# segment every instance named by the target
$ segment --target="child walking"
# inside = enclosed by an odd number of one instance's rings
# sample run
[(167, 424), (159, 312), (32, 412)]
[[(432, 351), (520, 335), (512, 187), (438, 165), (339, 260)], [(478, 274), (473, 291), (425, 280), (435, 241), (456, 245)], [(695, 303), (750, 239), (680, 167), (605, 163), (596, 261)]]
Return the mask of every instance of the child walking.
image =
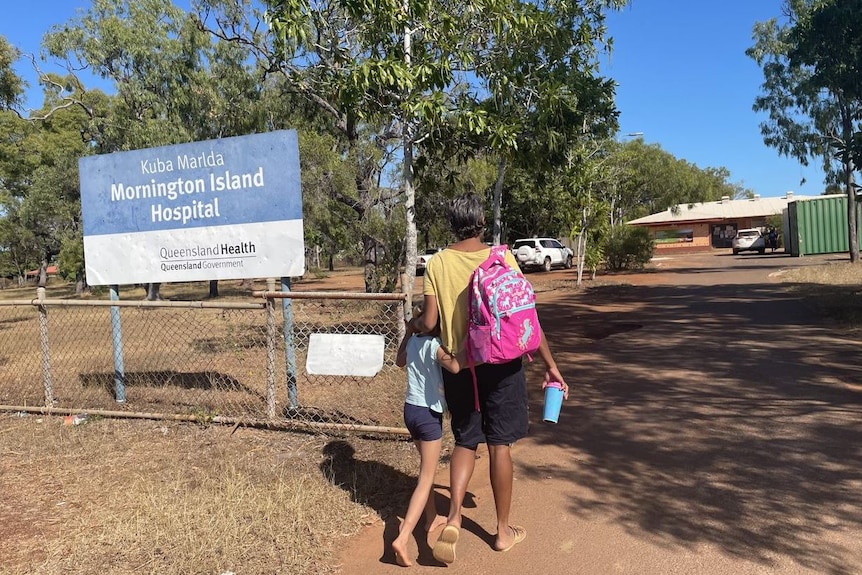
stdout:
[[(453, 373), (458, 373), (461, 368), (459, 361), (441, 346), (438, 330), (431, 334), (422, 334), (416, 331), (411, 320), (406, 325), (406, 333), (397, 353), (396, 364), (400, 367), (407, 366), (407, 388), (404, 409), (404, 421), (420, 454), (420, 469), (417, 485), (412, 495), (397, 537), (391, 545), (396, 561), (400, 566), (407, 567), (414, 565), (407, 556), (407, 542), (424, 510), (425, 520), (425, 529), (429, 532), (446, 523), (446, 517), (437, 514), (432, 491), (442, 445), (442, 418), (445, 407), (441, 366)], [(414, 308), (414, 320), (423, 313), (420, 305)]]

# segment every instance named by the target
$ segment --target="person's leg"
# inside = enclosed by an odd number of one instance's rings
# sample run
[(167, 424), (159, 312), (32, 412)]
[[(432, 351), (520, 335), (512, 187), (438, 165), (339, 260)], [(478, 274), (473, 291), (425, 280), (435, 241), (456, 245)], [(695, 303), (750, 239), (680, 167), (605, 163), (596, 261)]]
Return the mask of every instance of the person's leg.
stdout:
[(482, 414), (474, 410), (473, 381), (470, 370), (463, 370), (456, 375), (443, 370), (443, 376), (446, 402), (449, 407), (451, 419), (451, 427), (455, 443), (450, 461), (450, 504), (447, 524), (460, 528), (461, 522), (461, 514), (463, 503), (475, 465), (475, 452), (479, 443), (485, 443), (485, 438), (482, 429)]
[(506, 549), (511, 546), (514, 541), (514, 535), (509, 528), (509, 517), (511, 506), (513, 482), (513, 466), (510, 445), (488, 445), (489, 452), (490, 480), (494, 498), (497, 521), (497, 535), (494, 546), (498, 550)]
[(453, 450), (450, 462), (450, 506), (446, 525), (433, 546), (433, 557), (439, 561), (449, 564), (454, 563), (456, 556), (456, 547), (459, 539), (462, 516), (462, 509), (463, 503), (475, 463), (475, 448), (456, 445)]
[(446, 523), (446, 516), (438, 514), (433, 490), (434, 481), (438, 468), (442, 444), (442, 439), (420, 443), (420, 474), (416, 490), (423, 489), (426, 494), (425, 501), (425, 530), (430, 532)]
[(475, 465), (475, 449), (462, 446), (454, 446), (450, 462), (450, 504), (447, 524), (456, 526), (460, 528), (461, 524), (463, 503)]
[(527, 435), (528, 427), (528, 401), (524, 371), (520, 360), (509, 364), (488, 367), (485, 379), (488, 383), (485, 389), (480, 388), (480, 398), (485, 419), (485, 428), (488, 441), (490, 482), (494, 498), (497, 521), (497, 534), (493, 547), (498, 551), (507, 550), (524, 537), (525, 533), (521, 528), (511, 526), (509, 522), (513, 490), (513, 463), (511, 453), (511, 444)]
[(432, 491), (441, 451), (442, 439), (431, 441), (425, 441), (417, 440), (415, 443), (420, 455), (420, 470), (417, 485), (412, 494), (404, 520), (401, 525), (398, 537), (392, 542), (392, 548), (395, 554), (396, 561), (399, 565), (407, 567), (412, 565), (407, 554), (407, 543), (424, 510), (425, 513), (425, 528), (430, 531), (446, 522), (445, 517), (437, 515), (432, 495)]
[(442, 531), (433, 549), (434, 558), (447, 564), (454, 562), (462, 518), (463, 501), (475, 466), (475, 451), (479, 443), (485, 443), (485, 437), (482, 428), (482, 413), (475, 411), (472, 376), (470, 370), (463, 370), (458, 374), (452, 374), (444, 370), (443, 375), (446, 401), (450, 411), (452, 430), (455, 442), (450, 463), (450, 504), (446, 527)]

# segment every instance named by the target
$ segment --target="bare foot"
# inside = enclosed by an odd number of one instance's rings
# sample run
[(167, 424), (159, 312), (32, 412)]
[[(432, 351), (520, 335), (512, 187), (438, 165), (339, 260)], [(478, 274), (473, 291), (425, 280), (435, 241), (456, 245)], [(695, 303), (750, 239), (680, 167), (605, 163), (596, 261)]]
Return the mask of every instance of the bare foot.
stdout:
[(438, 515), (429, 523), (426, 519), (426, 529), (429, 533), (446, 524), (447, 520), (447, 516)]
[(409, 567), (414, 564), (408, 559), (407, 550), (405, 542), (396, 539), (391, 546), (395, 556), (395, 560), (397, 564), (403, 567)]

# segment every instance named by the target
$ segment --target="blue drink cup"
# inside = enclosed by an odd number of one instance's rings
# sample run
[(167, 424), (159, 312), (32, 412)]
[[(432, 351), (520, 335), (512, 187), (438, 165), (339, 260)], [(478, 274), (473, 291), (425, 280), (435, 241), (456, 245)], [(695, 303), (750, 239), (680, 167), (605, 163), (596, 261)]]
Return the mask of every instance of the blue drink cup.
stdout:
[(563, 387), (561, 383), (557, 382), (549, 382), (546, 386), (544, 392), (544, 400), (543, 421), (550, 423), (557, 423), (559, 416), (564, 395)]

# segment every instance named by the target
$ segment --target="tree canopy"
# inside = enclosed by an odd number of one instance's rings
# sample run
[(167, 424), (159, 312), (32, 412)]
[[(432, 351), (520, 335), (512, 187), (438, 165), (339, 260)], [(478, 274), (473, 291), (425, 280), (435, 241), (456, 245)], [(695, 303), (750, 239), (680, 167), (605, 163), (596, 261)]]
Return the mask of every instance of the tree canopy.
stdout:
[(754, 110), (768, 113), (767, 119), (760, 125), (765, 144), (777, 149), (780, 154), (793, 157), (805, 165), (816, 158), (821, 161), (831, 183), (840, 182), (848, 197), (848, 213), (850, 258), (853, 263), (859, 261), (856, 219), (854, 173), (858, 165), (853, 156), (854, 145), (857, 141), (862, 145), (859, 122), (862, 117), (862, 80), (859, 75), (862, 50), (862, 3), (858, 0), (786, 0), (784, 6), (786, 18), (781, 22), (776, 18), (756, 24), (754, 28), (754, 45), (745, 52), (761, 67), (764, 77), (760, 95), (755, 99)]
[(204, 0), (190, 14), (166, 0), (94, 0), (89, 8), (49, 31), (44, 39), (45, 54), (70, 71), (86, 69), (110, 87), (105, 92), (87, 87), (78, 75), (40, 74), (44, 104), (27, 118), (20, 113), (23, 83), (12, 70), (19, 53), (0, 38), (0, 246), (7, 276), (58, 261), (64, 275), (84, 281), (76, 159), (82, 156), (288, 128), (298, 129), (306, 242), (315, 258), (349, 257), (365, 266), (367, 291), (394, 290), (401, 268), (410, 274), (418, 246), (436, 247), (449, 241), (444, 205), (453, 195), (470, 189), (490, 199), (488, 220), (498, 223), (491, 239), (498, 241), (524, 235), (591, 235), (596, 242), (610, 228), (647, 210), (738, 193), (724, 168), (700, 169), (642, 141), (616, 142), (615, 82), (599, 75), (596, 57), (613, 45), (604, 26), (604, 13), (626, 5), (622, 0), (557, 1), (481, 0), (477, 3), (324, 0), (310, 3), (287, 0)]

